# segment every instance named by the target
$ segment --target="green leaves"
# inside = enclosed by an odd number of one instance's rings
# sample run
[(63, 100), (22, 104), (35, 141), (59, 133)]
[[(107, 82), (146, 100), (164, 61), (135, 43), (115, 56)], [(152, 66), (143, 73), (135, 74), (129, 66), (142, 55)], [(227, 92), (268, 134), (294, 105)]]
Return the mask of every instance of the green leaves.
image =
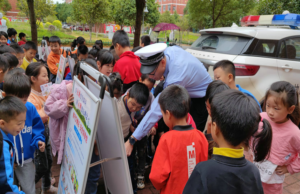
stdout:
[(258, 13), (259, 15), (276, 14), (282, 14), (283, 12), (283, 11), (287, 10), (291, 13), (299, 13), (300, 11), (300, 4), (299, 0), (262, 0), (259, 2), (258, 9)]

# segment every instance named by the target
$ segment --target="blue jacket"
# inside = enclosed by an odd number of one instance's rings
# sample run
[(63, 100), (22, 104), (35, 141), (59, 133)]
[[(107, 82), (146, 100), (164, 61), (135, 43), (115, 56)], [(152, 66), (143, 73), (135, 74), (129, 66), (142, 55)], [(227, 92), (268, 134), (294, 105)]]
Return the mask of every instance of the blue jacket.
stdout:
[(249, 96), (253, 98), (258, 104), (261, 112), (262, 112), (261, 106), (257, 99), (255, 98), (253, 94), (246, 90), (242, 88), (241, 87), (240, 85), (236, 85), (236, 86), (239, 90), (240, 91)]
[(21, 136), (23, 143), (24, 157), (24, 161), (31, 158), (32, 159), (34, 158), (34, 154), (35, 150), (39, 148), (38, 146), (38, 142), (40, 141), (45, 142), (44, 131), (44, 125), (35, 107), (32, 103), (28, 102), (25, 105), (27, 109), (26, 116), (25, 126), (24, 128), (19, 135), (15, 136), (15, 143), (14, 141), (14, 137), (13, 136), (9, 134), (8, 136), (9, 138), (15, 145), (18, 151), (16, 158), (16, 159), (20, 160), (15, 162), (22, 164), (22, 151), (21, 147), (20, 138)]
[(64, 80), (72, 80), (72, 75), (70, 71), (65, 78)]
[(0, 133), (2, 133), (3, 139), (3, 145), (2, 154), (0, 157), (0, 193), (15, 192), (15, 193), (24, 194), (24, 192), (18, 190), (18, 187), (15, 185), (13, 185), (13, 175), (14, 155), (14, 145), (12, 142), (2, 130), (0, 128)]

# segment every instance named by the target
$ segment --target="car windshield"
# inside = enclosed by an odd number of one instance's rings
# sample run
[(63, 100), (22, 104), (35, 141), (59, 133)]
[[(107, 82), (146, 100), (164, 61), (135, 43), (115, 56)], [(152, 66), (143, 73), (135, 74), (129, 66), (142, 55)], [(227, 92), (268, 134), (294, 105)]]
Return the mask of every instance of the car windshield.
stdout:
[(190, 46), (194, 49), (199, 50), (208, 51), (220, 53), (232, 54), (236, 55), (241, 53), (241, 52), (249, 41), (251, 39), (250, 38), (238, 36), (224, 35), (208, 35), (204, 34), (206, 35), (202, 35)]

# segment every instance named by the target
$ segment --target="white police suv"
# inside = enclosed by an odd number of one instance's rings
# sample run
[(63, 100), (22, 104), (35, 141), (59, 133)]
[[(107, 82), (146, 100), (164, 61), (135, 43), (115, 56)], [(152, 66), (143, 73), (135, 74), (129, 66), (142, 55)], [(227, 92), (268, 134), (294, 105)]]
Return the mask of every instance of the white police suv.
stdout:
[(186, 50), (205, 64), (209, 69), (210, 75), (213, 76), (213, 65), (220, 60), (230, 60), (235, 64), (236, 70), (236, 83), (242, 85), (240, 86), (249, 91), (259, 100), (263, 98), (265, 93), (272, 83), (282, 80), (287, 81), (299, 87), (300, 83), (300, 30), (297, 28), (300, 27), (300, 15), (296, 14), (281, 14), (283, 15), (249, 16), (245, 16), (241, 21), (242, 27), (235, 26), (231, 27), (217, 28), (209, 29), (200, 31), (201, 36), (193, 43), (191, 47)]

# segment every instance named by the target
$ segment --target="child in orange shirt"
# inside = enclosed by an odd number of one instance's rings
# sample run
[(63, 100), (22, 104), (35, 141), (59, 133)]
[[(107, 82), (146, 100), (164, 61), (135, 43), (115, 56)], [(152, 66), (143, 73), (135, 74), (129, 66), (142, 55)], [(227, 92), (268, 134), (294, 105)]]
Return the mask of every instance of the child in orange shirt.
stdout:
[[(49, 139), (49, 135), (48, 120), (49, 118), (44, 109), (44, 105), (49, 95), (43, 95), (41, 89), (41, 85), (49, 83), (48, 72), (44, 64), (38, 62), (34, 62), (29, 65), (26, 70), (26, 74), (29, 78), (31, 85), (31, 92), (27, 100), (32, 103), (36, 107), (37, 111), (41, 118), (45, 126), (45, 131), (44, 133), (46, 141), (44, 142), (46, 143), (45, 154), (38, 151), (36, 151), (35, 156), (36, 173), (35, 178), (36, 184), (43, 177), (43, 190), (50, 193), (57, 192), (57, 188), (52, 186), (55, 182), (55, 178), (51, 179), (51, 171), (52, 163), (51, 148)], [(44, 162), (47, 160), (48, 166), (44, 167)], [(45, 172), (45, 168), (47, 169)]]
[(66, 52), (64, 52), (61, 48), (61, 43), (60, 38), (56, 36), (53, 36), (49, 39), (51, 51), (48, 57), (47, 62), (50, 72), (50, 81), (53, 83), (55, 83), (57, 73), (58, 69), (58, 67), (61, 55), (63, 52), (63, 56), (66, 57)]

